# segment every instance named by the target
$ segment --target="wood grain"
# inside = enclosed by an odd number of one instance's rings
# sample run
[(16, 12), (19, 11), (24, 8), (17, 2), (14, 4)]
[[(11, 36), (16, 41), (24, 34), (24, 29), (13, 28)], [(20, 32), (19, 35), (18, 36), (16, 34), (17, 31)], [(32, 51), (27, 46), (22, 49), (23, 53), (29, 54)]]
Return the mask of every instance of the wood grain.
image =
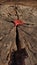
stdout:
[(14, 0), (0, 0), (0, 4), (11, 4), (9, 5), (14, 4), (18, 4), (28, 6), (34, 6), (35, 7), (36, 6), (37, 8), (37, 0), (19, 0), (21, 1), (17, 0), (16, 1)]
[[(28, 55), (28, 57), (24, 59), (24, 61), (25, 65), (37, 65), (37, 7), (28, 6), (18, 5), (17, 6), (17, 12), (20, 20), (21, 20), (27, 24), (20, 25), (22, 26), (19, 25), (18, 27), (19, 41), (20, 41), (19, 48), (21, 49), (25, 48)], [(18, 48), (16, 44), (16, 28), (12, 22), (16, 19), (17, 19), (17, 16), (14, 14), (16, 14), (15, 9), (15, 4), (14, 3), (12, 4), (6, 4), (6, 2), (4, 6), (4, 4), (2, 5), (0, 5), (0, 65), (8, 65), (8, 63), (10, 60), (10, 56), (12, 52), (17, 51), (15, 52), (19, 51), (16, 49)], [(20, 48), (20, 46), (21, 46), (21, 47)], [(20, 57), (21, 57), (21, 56), (20, 55)], [(23, 65), (23, 64), (22, 63), (22, 65)]]

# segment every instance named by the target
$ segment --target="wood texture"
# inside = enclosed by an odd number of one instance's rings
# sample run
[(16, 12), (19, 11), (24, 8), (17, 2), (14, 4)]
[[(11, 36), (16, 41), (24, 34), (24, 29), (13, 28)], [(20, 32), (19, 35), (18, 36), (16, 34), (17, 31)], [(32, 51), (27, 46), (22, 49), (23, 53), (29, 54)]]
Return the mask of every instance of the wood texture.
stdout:
[[(16, 13), (15, 10), (15, 6), (17, 6), (17, 12), (20, 20), (22, 20), (22, 21), (27, 23), (20, 26), (19, 24), (18, 28), (19, 40), (20, 42), (19, 47), (19, 49), (21, 45), (21, 49), (25, 48), (28, 55), (28, 57), (24, 59), (24, 61), (25, 65), (37, 65), (37, 7), (26, 6), (20, 5), (16, 5), (10, 4), (12, 5), (9, 4), (5, 5), (7, 4), (4, 5), (0, 5), (0, 65), (8, 65), (8, 63), (10, 60), (10, 56), (12, 52), (17, 51), (16, 38), (16, 27), (14, 27), (14, 24), (12, 22), (16, 19), (17, 19)], [(18, 65), (18, 64), (17, 63), (17, 65)], [(22, 63), (22, 65), (23, 65), (23, 64)]]
[(3, 4), (11, 4), (9, 5), (14, 4), (16, 4), (19, 5), (17, 4), (29, 6), (34, 6), (35, 7), (36, 6), (37, 8), (37, 0), (0, 0), (0, 5)]

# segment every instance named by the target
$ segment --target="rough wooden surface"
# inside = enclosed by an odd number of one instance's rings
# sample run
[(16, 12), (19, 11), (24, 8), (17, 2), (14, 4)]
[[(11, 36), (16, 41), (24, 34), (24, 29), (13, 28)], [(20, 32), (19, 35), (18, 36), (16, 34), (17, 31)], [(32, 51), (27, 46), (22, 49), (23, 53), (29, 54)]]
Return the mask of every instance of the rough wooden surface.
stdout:
[[(18, 15), (20, 20), (22, 20), (24, 22), (29, 23), (29, 26), (28, 24), (26, 25), (27, 24), (19, 26), (18, 25), (19, 38), (20, 42), (19, 47), (21, 44), (21, 48), (25, 48), (28, 54), (28, 57), (23, 61), (25, 61), (25, 65), (37, 65), (37, 7), (33, 7), (27, 6), (18, 5), (17, 8)], [(10, 22), (12, 21), (18, 18), (17, 17), (15, 14), (16, 14), (14, 7), (14, 5), (10, 5), (6, 4), (8, 5), (0, 5), (0, 65), (8, 65), (8, 62), (10, 58), (9, 57), (9, 56), (12, 51), (16, 51), (17, 50), (16, 41), (16, 26), (15, 28), (13, 23)], [(34, 25), (31, 25), (32, 24)], [(7, 57), (8, 57), (8, 58), (7, 59)]]
[(11, 4), (9, 5), (14, 4), (16, 4), (19, 5), (17, 4), (29, 6), (37, 7), (37, 0), (0, 0), (0, 5), (3, 4)]

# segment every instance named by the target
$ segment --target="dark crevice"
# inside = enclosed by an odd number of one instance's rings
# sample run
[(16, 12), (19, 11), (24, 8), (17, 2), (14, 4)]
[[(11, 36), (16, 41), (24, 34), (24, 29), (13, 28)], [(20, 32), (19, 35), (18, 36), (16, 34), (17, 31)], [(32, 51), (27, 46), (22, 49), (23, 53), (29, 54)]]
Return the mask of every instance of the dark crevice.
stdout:
[(17, 49), (19, 49), (19, 42), (20, 44), (19, 36), (18, 29), (18, 25), (16, 28), (16, 41)]
[(26, 57), (27, 59), (28, 55), (25, 49), (25, 48), (23, 49), (12, 52), (10, 58), (9, 65), (25, 65), (25, 62), (24, 61)]
[(18, 25), (16, 28), (16, 39), (17, 51), (12, 52), (10, 56), (10, 60), (8, 65), (25, 65), (25, 61), (24, 63), (25, 58), (29, 57), (28, 56), (28, 55), (25, 48), (21, 49), (21, 47), (19, 50), (20, 43), (18, 30)]

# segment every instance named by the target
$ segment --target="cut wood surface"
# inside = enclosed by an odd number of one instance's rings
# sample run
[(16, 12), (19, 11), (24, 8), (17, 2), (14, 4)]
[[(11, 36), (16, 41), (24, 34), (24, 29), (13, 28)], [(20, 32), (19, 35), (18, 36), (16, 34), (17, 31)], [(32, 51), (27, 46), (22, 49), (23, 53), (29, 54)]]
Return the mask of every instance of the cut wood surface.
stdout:
[(35, 7), (36, 6), (37, 8), (37, 0), (0, 0), (0, 4), (11, 4), (9, 5), (14, 4), (19, 4), (17, 5), (21, 4), (20, 5), (30, 6), (34, 6)]
[[(18, 4), (20, 5), (15, 5), (14, 3), (12, 4), (7, 4), (3, 5), (5, 4), (1, 5), (0, 6), (0, 65), (10, 65), (8, 64), (10, 60), (11, 62), (10, 58), (11, 59), (10, 55), (12, 54), (10, 53), (16, 52), (16, 54), (19, 55), (17, 52), (18, 52), (18, 48), (16, 42), (16, 38), (17, 40), (16, 36), (17, 32), (16, 31), (16, 25), (15, 27), (13, 21), (17, 19), (15, 8), (16, 6), (17, 8), (17, 12), (20, 20), (26, 23), (27, 24), (19, 25), (17, 29), (18, 29), (19, 45), (19, 50), (25, 48), (26, 51), (28, 55), (27, 58), (24, 59), (24, 64), (21, 65), (36, 65), (37, 65), (37, 7), (26, 6), (22, 5)], [(18, 61), (19, 57), (21, 57), (20, 55), (16, 61), (17, 61), (18, 64), (16, 65), (20, 65), (18, 62), (22, 62), (20, 61), (22, 60)], [(11, 1), (11, 3), (12, 3), (12, 2)], [(22, 57), (23, 59), (23, 56)], [(16, 56), (16, 58), (17, 58), (17, 57)]]

